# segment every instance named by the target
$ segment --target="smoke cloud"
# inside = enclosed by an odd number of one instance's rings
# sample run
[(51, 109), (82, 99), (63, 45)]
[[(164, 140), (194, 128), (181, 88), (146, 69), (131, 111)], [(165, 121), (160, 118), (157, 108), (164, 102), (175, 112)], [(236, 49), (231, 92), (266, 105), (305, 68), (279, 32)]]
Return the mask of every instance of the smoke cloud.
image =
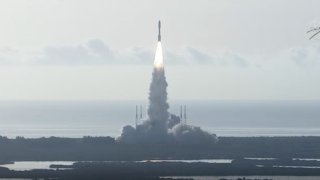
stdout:
[(157, 50), (155, 56), (154, 67), (152, 75), (152, 80), (150, 85), (149, 94), (149, 101), (147, 115), (148, 113), (148, 118), (144, 120), (141, 124), (138, 124), (135, 128), (129, 125), (123, 126), (121, 135), (115, 139), (119, 142), (130, 144), (141, 143), (171, 143), (194, 144), (204, 144), (216, 143), (219, 139), (214, 135), (202, 130), (200, 127), (192, 126), (180, 123), (181, 121), (180, 117), (169, 113), (169, 105), (167, 101), (167, 88), (168, 84), (166, 80), (164, 67), (163, 62), (161, 42), (158, 42)]

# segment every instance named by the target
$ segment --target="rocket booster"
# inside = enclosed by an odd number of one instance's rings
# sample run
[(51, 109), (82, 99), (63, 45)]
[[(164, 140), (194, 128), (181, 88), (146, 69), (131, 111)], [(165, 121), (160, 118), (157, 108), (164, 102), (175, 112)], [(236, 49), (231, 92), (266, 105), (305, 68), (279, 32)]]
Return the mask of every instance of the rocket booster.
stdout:
[(161, 40), (161, 35), (160, 31), (161, 25), (161, 21), (159, 19), (158, 26), (159, 31), (158, 38), (159, 43)]

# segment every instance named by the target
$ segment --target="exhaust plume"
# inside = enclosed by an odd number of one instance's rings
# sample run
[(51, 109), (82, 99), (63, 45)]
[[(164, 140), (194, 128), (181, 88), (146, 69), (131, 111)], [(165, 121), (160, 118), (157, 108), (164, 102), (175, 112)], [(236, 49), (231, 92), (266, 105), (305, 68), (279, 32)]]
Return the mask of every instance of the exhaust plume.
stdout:
[(169, 113), (168, 111), (169, 107), (167, 100), (167, 88), (168, 84), (166, 80), (163, 59), (161, 42), (159, 41), (157, 45), (151, 82), (149, 92), (149, 101), (148, 108), (147, 112), (148, 116), (142, 123), (137, 125), (136, 128), (129, 125), (127, 125), (122, 128), (122, 132), (120, 136), (116, 138), (117, 142), (121, 142), (129, 144), (138, 143), (151, 143), (149, 144), (158, 143), (171, 143), (194, 144), (205, 144), (216, 143), (219, 139), (214, 135), (202, 130), (200, 127), (192, 126), (184, 124), (180, 124), (181, 120), (180, 117)]

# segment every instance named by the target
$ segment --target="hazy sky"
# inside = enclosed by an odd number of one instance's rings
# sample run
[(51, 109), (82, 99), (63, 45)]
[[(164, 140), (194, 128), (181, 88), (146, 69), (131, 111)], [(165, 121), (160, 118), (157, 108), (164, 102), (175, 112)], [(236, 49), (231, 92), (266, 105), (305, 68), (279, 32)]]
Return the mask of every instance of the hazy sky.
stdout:
[(215, 99), (278, 100), (320, 99), (320, 40), (308, 40), (311, 35), (306, 33), (316, 19), (320, 20), (320, 0), (302, 0), (298, 1), (288, 0), (222, 0), (176, 1), (164, 0), (158, 1), (138, 0), (134, 1), (76, 0), (20, 0), (2, 0), (0, 6), (0, 100), (59, 100), (108, 99), (146, 99), (151, 78), (152, 67), (157, 40), (157, 25), (159, 18), (162, 23), (162, 39), (168, 84), (169, 99)]

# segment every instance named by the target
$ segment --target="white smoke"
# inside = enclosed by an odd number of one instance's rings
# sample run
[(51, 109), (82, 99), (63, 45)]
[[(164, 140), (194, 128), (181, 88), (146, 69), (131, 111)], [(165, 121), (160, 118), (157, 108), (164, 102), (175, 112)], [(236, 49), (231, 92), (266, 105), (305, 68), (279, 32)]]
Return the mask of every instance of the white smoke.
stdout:
[(200, 127), (185, 125), (180, 124), (180, 118), (168, 112), (169, 106), (167, 99), (167, 85), (163, 63), (161, 42), (158, 43), (152, 76), (152, 80), (150, 86), (149, 97), (148, 114), (148, 118), (145, 120), (135, 128), (129, 125), (123, 127), (121, 135), (116, 138), (117, 142), (121, 142), (129, 144), (136, 143), (172, 143), (195, 144), (205, 144), (216, 143), (219, 139), (214, 135), (202, 130)]

